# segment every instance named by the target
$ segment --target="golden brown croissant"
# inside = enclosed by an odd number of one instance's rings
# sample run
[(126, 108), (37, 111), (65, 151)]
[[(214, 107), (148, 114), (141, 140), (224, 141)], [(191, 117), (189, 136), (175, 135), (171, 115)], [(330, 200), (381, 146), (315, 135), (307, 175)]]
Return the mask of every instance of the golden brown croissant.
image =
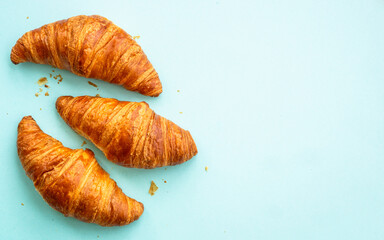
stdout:
[(189, 131), (184, 130), (172, 122), (154, 113), (145, 102), (133, 102), (119, 101), (115, 99), (85, 96), (78, 97), (62, 96), (57, 99), (56, 103), (56, 107), (59, 113), (66, 123), (78, 133), (92, 141), (98, 148), (102, 150), (108, 159), (122, 166), (140, 168), (153, 168), (179, 164), (185, 162), (197, 154), (196, 146)]
[(120, 85), (131, 91), (135, 91), (148, 96), (158, 96), (162, 91), (162, 86), (157, 73), (140, 47), (130, 35), (107, 19), (98, 15), (90, 16), (81, 15), (64, 20), (45, 25), (40, 28), (27, 32), (18, 40), (11, 53), (11, 61), (15, 64), (26, 62), (32, 62), (40, 64), (48, 64), (58, 68), (68, 70), (75, 74), (83, 77), (100, 79), (108, 82)]
[(97, 162), (92, 151), (88, 149), (84, 150), (80, 149), (73, 150), (65, 147), (59, 141), (44, 133), (39, 127), (32, 117), (28, 116), (23, 118), (19, 124), (17, 144), (19, 157), (27, 175), (34, 183), (36, 189), (50, 206), (66, 216), (71, 216), (85, 222), (95, 223), (104, 226), (111, 226), (128, 224), (138, 219), (144, 210), (143, 204), (126, 196), (117, 185), (101, 167)]

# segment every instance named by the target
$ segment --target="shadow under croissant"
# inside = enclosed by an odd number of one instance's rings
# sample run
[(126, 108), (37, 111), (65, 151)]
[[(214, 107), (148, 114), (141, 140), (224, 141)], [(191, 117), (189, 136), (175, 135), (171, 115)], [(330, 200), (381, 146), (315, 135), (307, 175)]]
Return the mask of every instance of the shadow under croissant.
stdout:
[[(121, 100), (138, 101), (155, 102), (161, 95), (156, 98), (143, 95), (137, 92), (129, 91), (121, 86), (113, 84), (100, 80), (78, 76), (66, 70), (54, 68), (50, 65), (34, 64), (36, 63), (27, 62), (20, 65), (15, 65), (10, 62), (10, 66), (16, 71), (18, 75), (22, 75), (24, 79), (29, 79), (29, 81), (36, 85), (36, 90), (39, 86), (35, 83), (42, 77), (46, 77), (51, 91), (58, 96), (71, 94), (76, 95), (78, 90), (78, 95), (83, 95), (85, 89), (87, 94), (92, 95), (99, 94), (104, 97), (114, 97), (118, 96)], [(53, 78), (59, 74), (63, 77), (63, 81), (58, 84), (58, 80)], [(88, 84), (88, 80), (94, 83), (99, 87), (96, 88)], [(29, 76), (37, 76), (39, 77), (33, 79)], [(22, 71), (18, 69), (22, 67)], [(15, 78), (16, 81), (20, 78)], [(53, 69), (56, 72), (52, 72)], [(52, 77), (49, 77), (51, 73)]]
[[(72, 230), (76, 232), (80, 235), (87, 234), (93, 234), (97, 233), (98, 234), (110, 232), (116, 233), (117, 235), (121, 234), (122, 231), (125, 231), (124, 235), (125, 234), (127, 233), (127, 229), (135, 228), (135, 225), (140, 224), (141, 221), (135, 221), (127, 225), (119, 226), (101, 226), (95, 223), (88, 223), (80, 221), (72, 217), (65, 217), (62, 213), (60, 217), (54, 218), (54, 221), (57, 222), (61, 225), (61, 224), (69, 226)], [(140, 218), (140, 219), (144, 217), (145, 216), (144, 212)], [(97, 230), (100, 232), (95, 232), (95, 230)], [(55, 211), (59, 214), (60, 214), (59, 212)]]
[[(172, 175), (177, 175), (177, 178), (182, 178), (189, 172), (193, 172), (194, 168), (191, 167), (196, 165), (197, 157), (196, 155), (191, 159), (181, 164), (150, 169), (130, 168), (125, 167), (114, 163), (108, 160), (105, 156), (103, 152), (98, 148), (89, 140), (79, 135), (68, 127), (62, 119), (58, 113), (57, 115), (58, 121), (62, 123), (63, 128), (68, 128), (72, 139), (72, 135), (77, 139), (79, 143), (86, 141), (86, 145), (82, 146), (83, 149), (88, 148), (93, 151), (98, 162), (103, 169), (105, 169), (116, 182), (119, 183), (116, 179), (123, 179), (131, 183), (133, 187), (137, 185), (132, 182), (138, 182), (136, 183), (145, 182), (145, 184), (153, 180), (154, 176), (161, 176), (161, 178)], [(120, 185), (124, 192), (128, 192), (124, 187), (124, 185)], [(144, 189), (146, 193), (149, 189)]]

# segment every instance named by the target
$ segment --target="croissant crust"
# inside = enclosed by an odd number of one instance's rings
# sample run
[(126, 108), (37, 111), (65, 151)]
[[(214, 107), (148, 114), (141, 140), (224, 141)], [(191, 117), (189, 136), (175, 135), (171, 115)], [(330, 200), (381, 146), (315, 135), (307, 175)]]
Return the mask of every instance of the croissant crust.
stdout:
[(139, 168), (153, 168), (179, 164), (188, 160), (197, 154), (197, 149), (194, 141), (189, 131), (184, 130), (172, 122), (158, 115), (144, 102), (135, 102), (119, 101), (115, 99), (107, 98), (84, 96), (77, 97), (65, 96), (57, 98), (56, 107), (60, 115), (71, 128), (73, 128), (76, 132), (92, 141), (99, 149), (103, 151), (107, 158), (112, 161), (123, 166)]
[(20, 38), (12, 49), (11, 56), (11, 61), (15, 64), (26, 62), (31, 62), (41, 64), (48, 64), (58, 68), (68, 70), (75, 74), (83, 77), (100, 79), (108, 82), (120, 85), (129, 90), (138, 92), (148, 96), (158, 96), (162, 91), (162, 86), (157, 73), (138, 44), (130, 35), (107, 19), (98, 15), (88, 16), (80, 15), (64, 20), (45, 25), (37, 29), (27, 32)]
[(19, 124), (18, 131), (17, 145), (19, 158), (26, 173), (33, 182), (36, 189), (48, 204), (53, 208), (67, 216), (74, 217), (85, 222), (95, 223), (104, 226), (112, 226), (128, 224), (138, 219), (144, 210), (143, 204), (126, 196), (118, 186), (101, 167), (97, 162), (92, 151), (88, 149), (84, 150), (80, 149), (73, 150), (65, 147), (57, 140), (46, 134), (41, 130), (32, 117), (28, 116), (23, 118)]

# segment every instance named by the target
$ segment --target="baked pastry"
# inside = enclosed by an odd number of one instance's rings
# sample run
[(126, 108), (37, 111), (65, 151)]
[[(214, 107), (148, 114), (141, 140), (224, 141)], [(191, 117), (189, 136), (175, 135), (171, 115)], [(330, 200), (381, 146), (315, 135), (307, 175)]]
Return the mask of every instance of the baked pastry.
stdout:
[(129, 90), (138, 92), (148, 96), (158, 96), (162, 91), (162, 86), (157, 73), (138, 44), (130, 35), (107, 19), (98, 15), (88, 16), (80, 15), (64, 20), (45, 25), (37, 29), (27, 32), (20, 38), (12, 49), (11, 56), (11, 61), (15, 64), (26, 62), (32, 62), (40, 64), (48, 64), (60, 69), (66, 69), (77, 75), (88, 78), (94, 78), (120, 85)]
[(19, 124), (18, 129), (17, 147), (20, 160), (25, 171), (28, 176), (34, 183), (36, 189), (51, 207), (67, 216), (74, 217), (84, 222), (95, 223), (104, 226), (111, 226), (128, 224), (138, 219), (144, 210), (143, 204), (126, 196), (118, 186), (101, 167), (97, 162), (92, 151), (88, 149), (85, 150), (79, 149), (74, 150), (63, 146), (62, 143), (43, 132), (31, 116), (28, 116), (23, 118)]
[(158, 115), (144, 102), (135, 102), (119, 101), (115, 99), (107, 98), (84, 96), (77, 97), (67, 96), (57, 98), (56, 107), (60, 115), (69, 126), (81, 135), (92, 141), (105, 155), (109, 160), (125, 167), (144, 168), (153, 168), (179, 164), (188, 160), (197, 154), (197, 149), (191, 134), (174, 123)]

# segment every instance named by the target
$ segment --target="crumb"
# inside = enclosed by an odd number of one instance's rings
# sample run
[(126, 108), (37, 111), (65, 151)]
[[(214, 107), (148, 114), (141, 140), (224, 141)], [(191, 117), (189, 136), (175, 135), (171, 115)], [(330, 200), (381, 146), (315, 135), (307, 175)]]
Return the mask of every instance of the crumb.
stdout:
[(43, 91), (42, 88), (39, 88), (39, 92), (42, 92)]
[(27, 16), (26, 19), (29, 19), (29, 16)]
[(167, 168), (163, 169), (166, 170), (167, 170)]
[(80, 146), (83, 147), (86, 143), (87, 145), (86, 141), (83, 141), (82, 145)]
[(177, 90), (177, 92), (180, 92), (180, 90)]
[(22, 206), (24, 206), (24, 203), (21, 203)]
[(181, 114), (184, 112), (179, 112)]
[(40, 108), (40, 112), (42, 109), (43, 108)]
[(44, 86), (45, 88), (49, 88), (49, 87), (46, 83)]
[(35, 93), (35, 96), (38, 97), (39, 95), (39, 93)]
[(53, 77), (56, 81), (58, 78), (58, 85), (61, 81), (62, 83), (63, 77), (60, 75), (62, 74), (59, 74)]
[(134, 41), (135, 39), (139, 39), (141, 37), (139, 36), (133, 36)]
[(208, 169), (208, 166), (205, 166), (205, 170), (207, 173)]
[(46, 91), (45, 96), (49, 96), (49, 93), (47, 92)]
[(99, 88), (96, 89), (99, 90)]
[(97, 88), (98, 86), (95, 84), (89, 81), (88, 80), (89, 85), (90, 85)]
[(99, 235), (97, 235), (97, 238), (99, 238)]
[(164, 183), (167, 183), (166, 179), (165, 181), (164, 179)]
[(153, 196), (154, 194), (158, 189), (158, 188), (154, 182), (152, 180), (151, 182), (150, 189), (149, 190), (149, 194)]
[(100, 97), (100, 94), (96, 94), (96, 97)]
[(8, 113), (5, 114), (8, 115)]
[(39, 86), (41, 86), (47, 83), (48, 81), (46, 77), (41, 77), (43, 78), (40, 78), (37, 82)]
[(52, 74), (50, 72), (49, 76), (50, 74), (50, 78), (52, 78)]
[(52, 70), (52, 72), (55, 72), (55, 70)]

